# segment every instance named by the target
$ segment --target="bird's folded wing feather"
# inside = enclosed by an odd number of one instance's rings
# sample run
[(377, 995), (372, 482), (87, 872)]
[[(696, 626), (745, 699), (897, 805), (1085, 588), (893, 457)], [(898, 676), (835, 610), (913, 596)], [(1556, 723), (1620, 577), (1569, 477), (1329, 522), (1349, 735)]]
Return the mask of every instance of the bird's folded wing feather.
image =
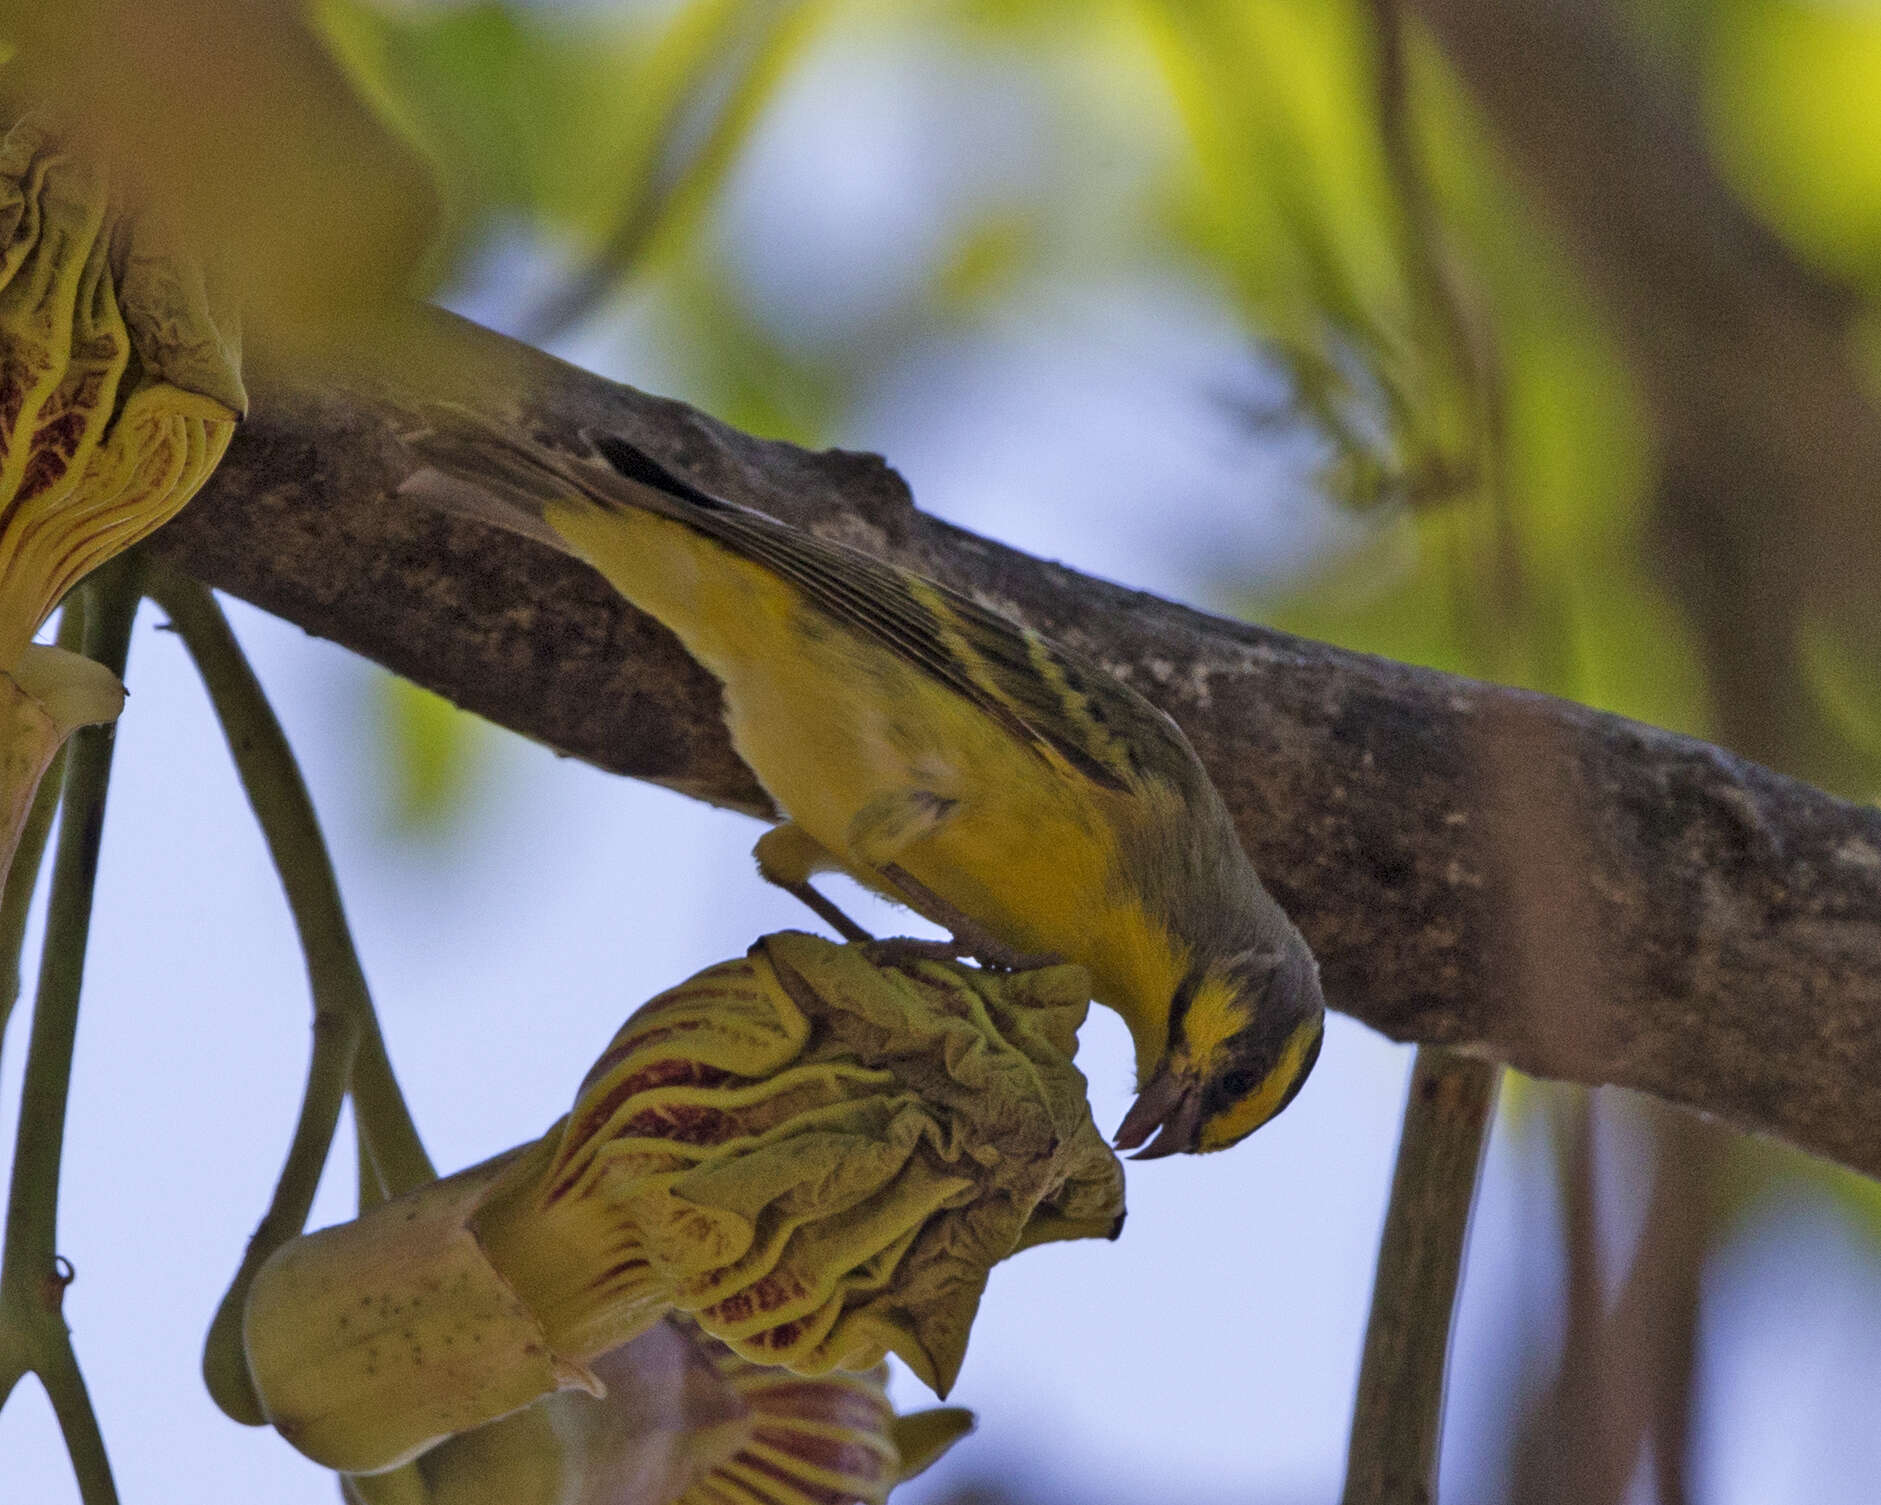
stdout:
[(465, 427), (437, 428), (406, 441), (429, 464), (523, 514), (508, 525), (543, 537), (542, 504), (581, 496), (601, 507), (646, 509), (692, 527), (797, 586), (806, 600), (845, 629), (865, 634), (955, 692), (1042, 755), (1057, 758), (1099, 785), (1122, 790), (1153, 776), (1186, 788), (1198, 764), (1176, 724), (1105, 670), (955, 591), (704, 491), (613, 435), (589, 436), (595, 455), (523, 446), (473, 419)]

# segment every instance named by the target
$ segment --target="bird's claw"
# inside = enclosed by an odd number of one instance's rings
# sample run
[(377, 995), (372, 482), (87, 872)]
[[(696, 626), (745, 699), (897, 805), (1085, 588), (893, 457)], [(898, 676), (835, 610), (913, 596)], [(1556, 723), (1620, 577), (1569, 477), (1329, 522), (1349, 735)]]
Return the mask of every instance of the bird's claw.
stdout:
[(870, 961), (879, 965), (895, 966), (914, 961), (956, 961), (969, 953), (955, 941), (907, 937), (891, 937), (863, 943), (863, 951)]

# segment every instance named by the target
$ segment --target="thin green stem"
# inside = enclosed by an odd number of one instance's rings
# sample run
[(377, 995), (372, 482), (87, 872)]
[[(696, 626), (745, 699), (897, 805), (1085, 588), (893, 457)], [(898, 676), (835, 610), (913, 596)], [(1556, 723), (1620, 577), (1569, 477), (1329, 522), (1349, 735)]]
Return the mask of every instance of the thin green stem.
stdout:
[[(47, 841), (62, 791), (66, 752), (63, 745), (45, 771), (21, 832), (0, 898), (0, 1041), (3, 1037), (21, 990), (20, 961), (28, 920)], [(70, 593), (61, 614), (57, 643), (60, 648), (77, 653), (83, 648), (83, 591)]]
[(357, 1206), (359, 1213), (363, 1214), (388, 1199), (385, 1187), (376, 1164), (372, 1157), (364, 1136), (356, 1132), (357, 1188)]
[(40, 1362), (38, 1372), (60, 1426), (80, 1492), (82, 1505), (117, 1505), (118, 1497), (98, 1421), (82, 1373), (68, 1339), (62, 1334), (57, 1348)]
[(1431, 1505), (1436, 1495), (1447, 1358), (1469, 1222), (1501, 1068), (1434, 1047), (1420, 1047), (1415, 1057), (1384, 1233), (1381, 1241), (1350, 1442), (1343, 1505)]
[(0, 900), (0, 1040), (4, 1035), (21, 991), (21, 958), (27, 925), (46, 845), (61, 796), (66, 754), (62, 747), (47, 769), (27, 815)]
[[(0, 1277), (0, 1391), (6, 1394), (28, 1369), (41, 1377), (64, 1432), (85, 1505), (115, 1505), (116, 1495), (105, 1450), (63, 1318), (62, 1301), (71, 1274), (56, 1257), (58, 1191), (78, 1012), (114, 745), (114, 728), (102, 725), (75, 732), (65, 769), (61, 823), (38, 986), (24, 1077)], [(122, 678), (139, 598), (137, 564), (122, 556), (100, 568), (86, 584), (83, 643), (86, 654)]]
[(386, 1197), (397, 1196), (435, 1180), (437, 1174), (420, 1138), (391, 1065), (375, 1014), (367, 1015), (354, 1061), (351, 1087), (356, 1128), (364, 1151), (370, 1158)]
[(149, 593), (169, 614), (205, 684), (283, 887), (303, 948), (314, 1005), (313, 1046), (304, 1096), (290, 1150), (271, 1203), (212, 1322), (204, 1350), (203, 1376), (217, 1405), (237, 1420), (259, 1425), (264, 1419), (247, 1370), (241, 1335), (242, 1314), (251, 1280), (269, 1254), (302, 1231), (327, 1160), (349, 1085), (354, 1093), (362, 1137), (386, 1180), (385, 1160), (403, 1165), (423, 1151), (390, 1067), (328, 853), (308, 791), (281, 726), (215, 599), (205, 587), (166, 568), (153, 569)]
[[(72, 738), (64, 786), (66, 817), (61, 824), (32, 1031), (29, 1042), (9, 1203), (0, 1298), (40, 1304), (40, 1292), (56, 1279), (55, 1254), (58, 1183), (80, 993), (114, 744), (113, 727), (82, 728)], [(88, 655), (122, 677), (138, 598), (132, 564), (119, 558), (100, 568), (89, 582), (84, 647)]]
[(251, 1425), (262, 1425), (266, 1419), (248, 1372), (242, 1334), (242, 1323), (248, 1291), (259, 1268), (275, 1250), (302, 1232), (328, 1158), (359, 1037), (357, 1018), (324, 1010), (316, 1004), (307, 1080), (290, 1149), (267, 1210), (247, 1246), (236, 1273), (215, 1314), (205, 1340), (201, 1371), (213, 1401), (232, 1419)]

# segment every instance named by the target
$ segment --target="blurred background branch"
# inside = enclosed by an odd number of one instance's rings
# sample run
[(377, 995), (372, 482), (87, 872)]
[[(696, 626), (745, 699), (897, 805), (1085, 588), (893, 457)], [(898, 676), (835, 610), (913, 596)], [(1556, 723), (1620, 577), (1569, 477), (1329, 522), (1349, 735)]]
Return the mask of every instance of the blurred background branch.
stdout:
[(1414, 1059), (1362, 1356), (1342, 1505), (1433, 1505), (1437, 1498), (1449, 1350), (1477, 1183), (1494, 1109), (1499, 1073), (1495, 1065), (1424, 1047)]

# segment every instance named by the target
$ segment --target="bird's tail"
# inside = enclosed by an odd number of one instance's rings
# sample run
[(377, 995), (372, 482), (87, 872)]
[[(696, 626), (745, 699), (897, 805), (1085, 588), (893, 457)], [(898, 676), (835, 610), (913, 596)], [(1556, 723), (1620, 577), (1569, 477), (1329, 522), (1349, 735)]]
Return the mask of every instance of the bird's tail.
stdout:
[(418, 498), (449, 514), (465, 517), (540, 541), (566, 553), (568, 546), (543, 518), (548, 504), (578, 494), (578, 488), (560, 472), (549, 453), (520, 444), (490, 422), (466, 410), (439, 405), (427, 411), (425, 425), (400, 433), (400, 443), (419, 463), (397, 490), (399, 495)]
[(400, 434), (402, 444), (420, 463), (399, 489), (400, 494), (416, 496), (444, 510), (535, 539), (568, 553), (569, 545), (544, 518), (547, 507), (583, 499), (602, 508), (632, 508), (669, 517), (717, 533), (708, 520), (713, 515), (753, 516), (748, 509), (707, 493), (619, 437), (585, 431), (559, 440), (525, 443), (470, 410), (440, 405), (427, 412), (425, 425)]

